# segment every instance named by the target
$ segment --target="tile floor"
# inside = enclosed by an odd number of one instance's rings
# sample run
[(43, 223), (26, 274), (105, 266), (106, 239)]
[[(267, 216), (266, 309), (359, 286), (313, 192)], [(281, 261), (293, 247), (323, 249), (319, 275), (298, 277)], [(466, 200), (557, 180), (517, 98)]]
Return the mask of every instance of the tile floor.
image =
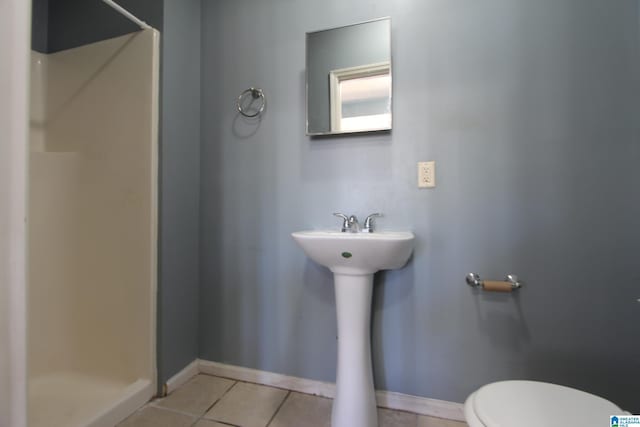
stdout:
[[(248, 427), (330, 427), (331, 409), (331, 399), (270, 387), (201, 374), (196, 376), (165, 398), (153, 400), (118, 425), (118, 427), (227, 427), (231, 426)], [(406, 412), (378, 408), (379, 427), (465, 427), (466, 423), (424, 416)]]

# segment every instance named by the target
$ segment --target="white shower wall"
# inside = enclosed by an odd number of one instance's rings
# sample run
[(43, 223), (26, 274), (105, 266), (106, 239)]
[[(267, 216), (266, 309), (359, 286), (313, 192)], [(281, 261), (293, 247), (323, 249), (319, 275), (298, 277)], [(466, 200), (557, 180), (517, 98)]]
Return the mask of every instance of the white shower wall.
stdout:
[(159, 35), (154, 29), (140, 32), (48, 55), (32, 53), (29, 225), (29, 425), (34, 426), (111, 426), (152, 396), (155, 390), (155, 329), (157, 194), (157, 128)]

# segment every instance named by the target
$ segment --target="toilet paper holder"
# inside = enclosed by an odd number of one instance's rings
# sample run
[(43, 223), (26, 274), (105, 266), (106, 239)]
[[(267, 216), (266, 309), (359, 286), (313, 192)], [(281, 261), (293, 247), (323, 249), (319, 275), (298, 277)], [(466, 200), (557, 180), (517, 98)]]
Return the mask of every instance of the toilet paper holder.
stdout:
[(466, 277), (466, 281), (468, 285), (474, 288), (479, 288), (487, 291), (508, 292), (521, 288), (523, 284), (515, 274), (507, 274), (505, 281), (493, 281), (481, 280), (479, 275), (475, 273), (469, 273)]

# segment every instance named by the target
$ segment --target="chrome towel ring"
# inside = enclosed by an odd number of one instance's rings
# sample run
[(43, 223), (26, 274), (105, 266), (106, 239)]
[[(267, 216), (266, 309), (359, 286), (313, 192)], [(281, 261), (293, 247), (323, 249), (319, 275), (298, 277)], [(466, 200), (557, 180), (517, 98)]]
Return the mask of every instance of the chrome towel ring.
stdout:
[[(266, 98), (262, 89), (258, 88), (250, 87), (241, 93), (237, 100), (237, 109), (243, 116), (251, 118), (255, 117), (259, 115), (264, 111), (266, 104)], [(261, 103), (259, 107), (252, 113), (245, 111), (247, 107), (252, 105), (254, 100), (261, 98)], [(243, 107), (242, 102), (247, 94), (251, 94), (253, 99), (248, 106)]]

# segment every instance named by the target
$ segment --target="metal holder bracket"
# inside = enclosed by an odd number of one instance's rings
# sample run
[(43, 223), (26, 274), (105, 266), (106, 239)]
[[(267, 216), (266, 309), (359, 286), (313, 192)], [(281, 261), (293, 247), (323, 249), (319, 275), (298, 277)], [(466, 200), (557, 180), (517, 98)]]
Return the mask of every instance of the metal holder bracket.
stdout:
[(481, 280), (479, 275), (475, 273), (469, 273), (466, 277), (466, 283), (473, 288), (478, 288), (489, 291), (496, 291), (509, 292), (521, 288), (523, 284), (515, 274), (508, 274), (504, 281), (489, 281)]

